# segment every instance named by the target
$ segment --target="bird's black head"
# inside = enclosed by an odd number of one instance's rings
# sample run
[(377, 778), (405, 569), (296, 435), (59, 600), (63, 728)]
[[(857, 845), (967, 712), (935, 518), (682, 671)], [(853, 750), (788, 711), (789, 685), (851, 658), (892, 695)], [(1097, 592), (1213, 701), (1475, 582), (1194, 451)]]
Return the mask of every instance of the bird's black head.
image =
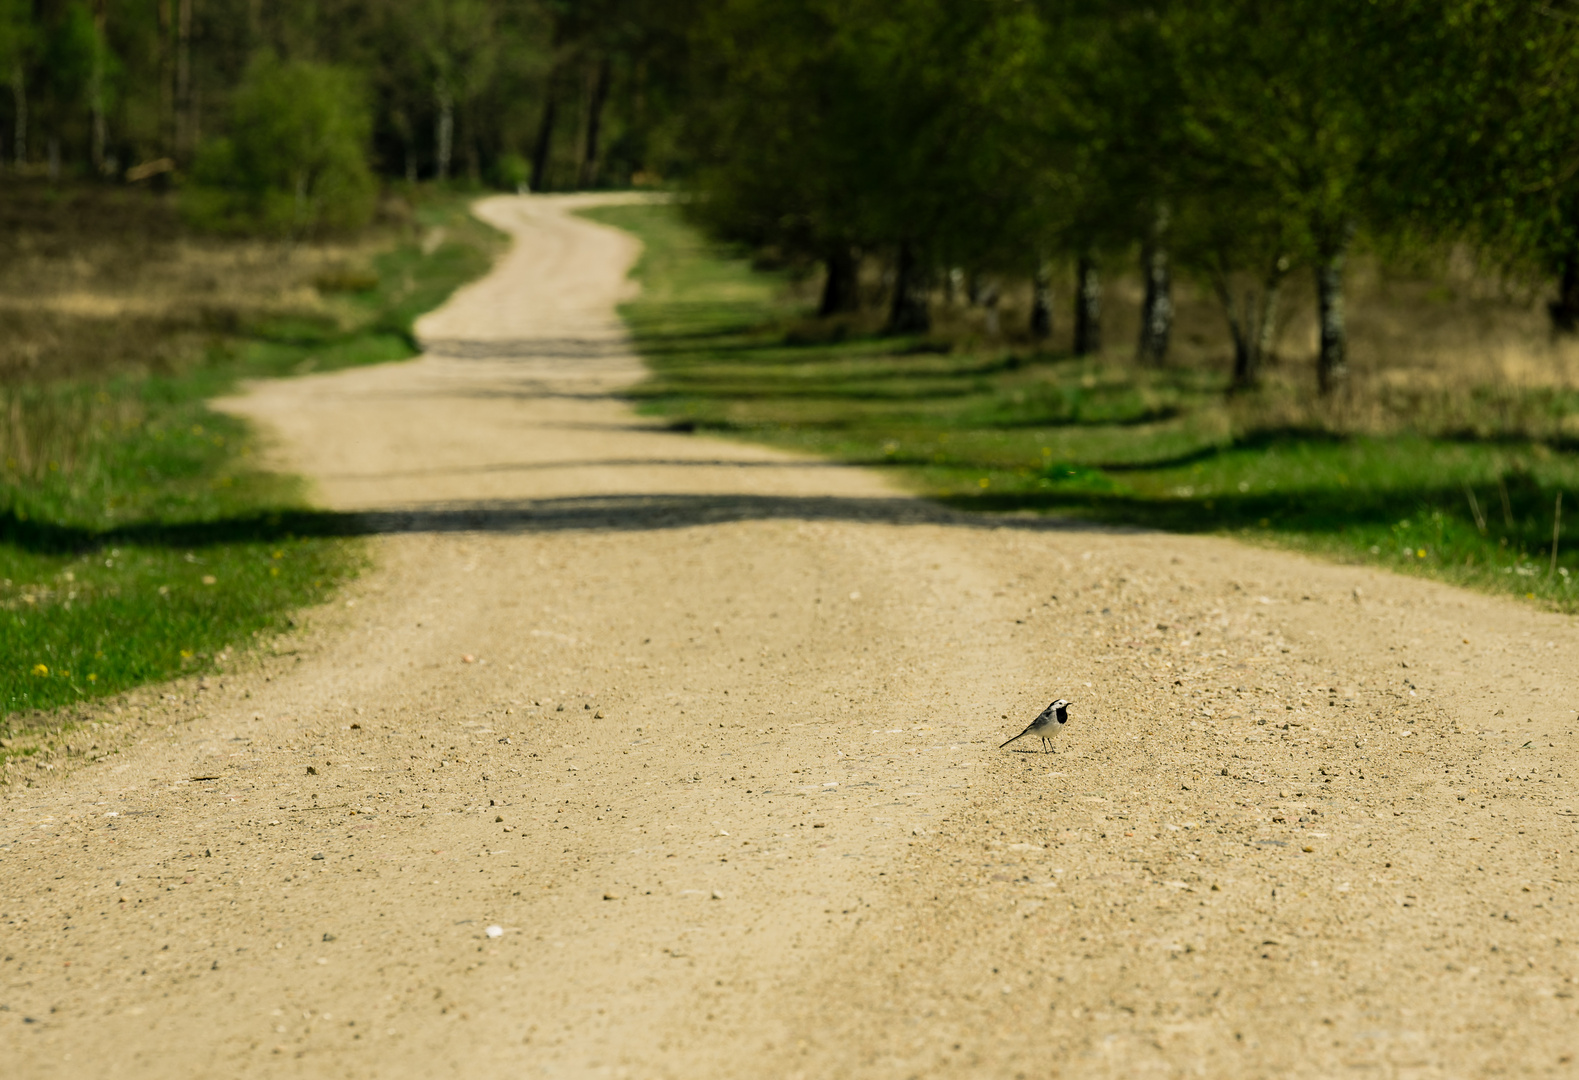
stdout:
[(1061, 725), (1068, 723), (1068, 709), (1073, 703), (1063, 699), (1058, 699), (1050, 706), (1054, 710), (1057, 723)]

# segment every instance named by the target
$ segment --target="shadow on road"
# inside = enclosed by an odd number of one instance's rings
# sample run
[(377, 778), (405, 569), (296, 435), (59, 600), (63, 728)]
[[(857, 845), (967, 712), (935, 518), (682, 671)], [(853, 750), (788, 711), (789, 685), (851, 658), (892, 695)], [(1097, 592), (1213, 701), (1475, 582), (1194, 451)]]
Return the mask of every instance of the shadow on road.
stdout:
[(11, 510), (0, 515), (0, 540), (37, 553), (66, 553), (119, 545), (195, 548), (224, 543), (271, 542), (288, 538), (460, 532), (549, 533), (575, 530), (625, 532), (672, 529), (744, 521), (771, 520), (880, 523), (898, 525), (944, 524), (971, 528), (1114, 532), (1116, 527), (1062, 518), (975, 514), (907, 497), (863, 498), (726, 495), (617, 495), (478, 502), (354, 512), (301, 510), (187, 523), (134, 524), (98, 531), (20, 518)]

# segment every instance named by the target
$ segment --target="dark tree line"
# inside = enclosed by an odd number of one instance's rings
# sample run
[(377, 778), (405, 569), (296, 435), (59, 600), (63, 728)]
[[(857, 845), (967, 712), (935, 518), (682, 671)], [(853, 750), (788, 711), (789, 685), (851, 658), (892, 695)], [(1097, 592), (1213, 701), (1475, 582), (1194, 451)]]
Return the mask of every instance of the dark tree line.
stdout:
[(45, 175), (143, 179), (192, 173), (214, 140), (247, 142), (257, 100), (332, 95), (334, 101), (295, 105), (307, 115), (344, 114), (334, 125), (362, 143), (352, 148), (377, 174), (414, 180), (462, 180), (541, 189), (625, 185), (643, 171), (667, 174), (677, 158), (672, 122), (685, 82), (689, 24), (685, 0), (0, 0), (0, 157), (6, 170)]
[(878, 253), (893, 266), (891, 329), (926, 329), (929, 280), (942, 273), (1017, 275), (1035, 282), (1031, 330), (1046, 334), (1052, 314), (1046, 284), (1052, 260), (1075, 265), (1075, 349), (1089, 352), (1099, 346), (1102, 270), (1138, 256), (1145, 293), (1137, 351), (1141, 362), (1161, 363), (1168, 351), (1174, 274), (1194, 275), (1219, 299), (1233, 343), (1235, 383), (1255, 384), (1295, 267), (1311, 271), (1319, 326), (1317, 374), (1323, 393), (1342, 385), (1347, 370), (1343, 272), (1357, 237), (1385, 244), (1472, 242), (1509, 265), (1537, 268), (1559, 284), (1551, 315), (1559, 331), (1579, 325), (1579, 4), (1492, 0), (1153, 0), (719, 0), (698, 25), (687, 133), (703, 217), (728, 235), (822, 260), (828, 268), (824, 312), (855, 303), (853, 251)]

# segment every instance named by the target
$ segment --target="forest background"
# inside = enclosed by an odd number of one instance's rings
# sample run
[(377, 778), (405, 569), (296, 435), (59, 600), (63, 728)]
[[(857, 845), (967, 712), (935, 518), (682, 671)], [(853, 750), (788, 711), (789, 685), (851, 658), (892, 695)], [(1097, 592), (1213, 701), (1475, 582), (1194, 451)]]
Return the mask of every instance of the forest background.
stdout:
[(278, 626), (356, 566), (352, 523), (309, 514), (290, 484), (252, 469), (250, 435), (202, 405), (240, 379), (411, 356), (411, 318), (489, 263), (498, 241), (464, 213), (472, 192), (647, 187), (677, 192), (678, 204), (608, 213), (648, 241), (647, 299), (628, 313), (655, 375), (635, 396), (684, 430), (712, 428), (894, 469), (921, 491), (983, 509), (1069, 512), (1159, 526), (1236, 532), (1579, 607), (1561, 540), (1579, 483), (1579, 3), (1500, 0), (1156, 0), (0, 0), (0, 599), (5, 709), (43, 708), (155, 678), (214, 669), (234, 642)]
[(1579, 322), (1579, 198), (1576, 181), (1579, 6), (1486, 0), (1258, 4), (1242, 0), (1094, 3), (1077, 0), (853, 0), (0, 0), (0, 65), (11, 93), (0, 111), (0, 142), (13, 175), (183, 187), (186, 220), (206, 229), (315, 235), (365, 226), (389, 182), (450, 181), (532, 191), (651, 184), (681, 185), (715, 234), (825, 269), (822, 314), (858, 310), (863, 258), (882, 261), (890, 331), (929, 331), (932, 292), (1003, 295), (989, 276), (1032, 283), (1028, 333), (1051, 333), (1053, 281), (1066, 265), (1074, 272), (1073, 352), (1100, 347), (1102, 274), (1138, 262), (1144, 289), (1137, 358), (1156, 365), (1168, 358), (1180, 271), (1217, 300), (1231, 345), (1234, 388), (1254, 387), (1276, 342), (1289, 275), (1305, 270), (1315, 283), (1315, 378), (1324, 395), (1347, 377), (1344, 272), (1357, 247), (1397, 262), (1466, 255), (1503, 286), (1553, 282), (1552, 329), (1570, 334)]

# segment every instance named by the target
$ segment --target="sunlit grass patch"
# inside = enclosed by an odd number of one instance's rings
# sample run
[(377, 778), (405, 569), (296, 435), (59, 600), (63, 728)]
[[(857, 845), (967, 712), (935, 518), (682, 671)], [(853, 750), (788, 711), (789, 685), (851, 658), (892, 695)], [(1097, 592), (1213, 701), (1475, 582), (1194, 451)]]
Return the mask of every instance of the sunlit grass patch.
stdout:
[(0, 706), (7, 714), (30, 709), (44, 710), (184, 674), (224, 669), (236, 650), (247, 648), (256, 635), (286, 629), (291, 611), (324, 600), (359, 564), (359, 551), (342, 540), (282, 537), (274, 541), (228, 542), (185, 549), (157, 543), (105, 543), (69, 556), (20, 554), (8, 543), (3, 550), (4, 582), (0, 584), (0, 654), (10, 661), (0, 667)]
[[(7, 474), (0, 501), (0, 658), (0, 712), (46, 709), (151, 681), (212, 668), (227, 649), (245, 646), (255, 634), (284, 628), (291, 611), (324, 599), (361, 561), (357, 547), (341, 539), (291, 534), (288, 519), (303, 504), (295, 480), (256, 470), (253, 436), (240, 420), (208, 410), (196, 380), (152, 378), (101, 387), (78, 385), (49, 386), (53, 408), (91, 418), (102, 397), (123, 407), (78, 439), (68, 467)], [(72, 399), (91, 399), (79, 408)]]
[[(589, 211), (599, 220), (631, 230), (647, 245), (636, 273), (644, 292), (623, 311), (652, 374), (633, 394), (641, 408), (697, 431), (713, 431), (890, 470), (916, 491), (962, 508), (986, 511), (1040, 511), (1177, 531), (1223, 533), (1535, 599), (1565, 611), (1579, 610), (1579, 512), (1579, 454), (1567, 443), (1443, 430), (1441, 402), (1432, 405), (1433, 435), (1285, 425), (1289, 415), (1308, 415), (1273, 395), (1228, 397), (1225, 367), (1140, 370), (1127, 363), (974, 343), (815, 332), (806, 327), (806, 298), (784, 275), (755, 272), (744, 258), (710, 247), (668, 206), (626, 206)], [(1537, 387), (1515, 402), (1504, 385), (1493, 393), (1502, 415), (1540, 414), (1545, 429), (1559, 427), (1568, 399)], [(1557, 558), (1551, 556), (1558, 493), (1564, 493)]]

